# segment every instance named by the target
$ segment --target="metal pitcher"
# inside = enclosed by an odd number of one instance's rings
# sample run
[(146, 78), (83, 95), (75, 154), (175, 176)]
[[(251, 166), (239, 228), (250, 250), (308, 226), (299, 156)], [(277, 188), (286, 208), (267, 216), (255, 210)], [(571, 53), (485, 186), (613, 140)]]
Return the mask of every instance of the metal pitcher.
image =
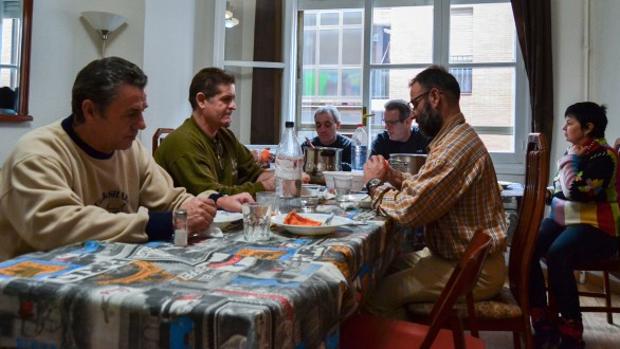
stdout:
[(325, 184), (325, 180), (322, 171), (340, 171), (342, 167), (342, 149), (338, 148), (322, 147), (306, 147), (304, 151), (304, 165), (303, 169), (310, 177), (310, 182), (317, 184)]
[(419, 170), (425, 162), (427, 155), (425, 154), (401, 153), (390, 154), (389, 163), (393, 168), (402, 172), (406, 172), (412, 174), (417, 174)]

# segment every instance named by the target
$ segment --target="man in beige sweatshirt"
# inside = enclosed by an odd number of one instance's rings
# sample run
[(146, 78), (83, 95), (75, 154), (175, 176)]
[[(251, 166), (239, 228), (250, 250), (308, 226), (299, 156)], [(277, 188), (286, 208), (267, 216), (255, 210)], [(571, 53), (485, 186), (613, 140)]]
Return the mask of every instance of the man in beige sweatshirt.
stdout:
[(3, 166), (0, 185), (0, 260), (37, 250), (48, 250), (61, 246), (93, 239), (139, 243), (154, 240), (168, 240), (172, 234), (172, 211), (181, 208), (187, 210), (189, 233), (203, 231), (210, 225), (216, 212), (215, 200), (219, 206), (236, 207), (251, 198), (247, 193), (238, 196), (222, 197), (214, 191), (196, 198), (181, 188), (174, 188), (170, 176), (157, 165), (143, 145), (135, 139), (139, 131), (145, 128), (143, 112), (147, 107), (145, 88), (147, 77), (139, 67), (121, 58), (111, 57), (91, 62), (78, 73), (72, 91), (72, 115), (63, 120), (32, 131), (21, 138)]

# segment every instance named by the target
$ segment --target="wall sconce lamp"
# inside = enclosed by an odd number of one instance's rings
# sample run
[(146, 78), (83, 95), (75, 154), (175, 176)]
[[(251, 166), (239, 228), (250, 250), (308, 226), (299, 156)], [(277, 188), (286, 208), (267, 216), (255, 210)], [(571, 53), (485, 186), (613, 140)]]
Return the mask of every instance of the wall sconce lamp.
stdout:
[(98, 11), (88, 11), (80, 13), (91, 27), (99, 33), (101, 41), (102, 41), (101, 52), (102, 57), (105, 57), (105, 53), (106, 43), (109, 34), (113, 32), (126, 22), (127, 18), (116, 14), (106, 12)]

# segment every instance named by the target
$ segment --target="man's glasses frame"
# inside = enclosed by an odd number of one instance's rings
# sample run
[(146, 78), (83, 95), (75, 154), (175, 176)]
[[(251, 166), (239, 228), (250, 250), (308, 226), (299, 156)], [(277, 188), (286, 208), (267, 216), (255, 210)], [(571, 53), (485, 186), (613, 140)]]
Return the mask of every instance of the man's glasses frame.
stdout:
[(415, 111), (415, 110), (421, 99), (427, 95), (432, 91), (430, 90), (428, 90), (411, 99), (409, 103), (409, 107), (410, 107), (412, 112)]
[(384, 118), (382, 118), (382, 122), (387, 126), (393, 126), (399, 123), (402, 123), (407, 119), (403, 120), (398, 119), (396, 120), (387, 120)]

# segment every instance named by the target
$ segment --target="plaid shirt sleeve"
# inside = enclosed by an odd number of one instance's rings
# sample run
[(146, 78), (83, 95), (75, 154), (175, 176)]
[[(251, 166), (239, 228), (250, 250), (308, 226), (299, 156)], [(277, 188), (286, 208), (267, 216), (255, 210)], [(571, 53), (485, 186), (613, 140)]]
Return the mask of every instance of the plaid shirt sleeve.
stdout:
[(406, 174), (400, 191), (389, 185), (384, 185), (376, 190), (373, 202), (373, 208), (403, 224), (414, 225), (421, 225), (435, 221), (446, 214), (451, 207), (453, 207), (467, 189), (479, 171), (480, 163), (475, 164), (476, 169), (465, 172), (458, 162), (450, 161), (448, 156), (426, 163), (421, 172), (414, 176)]

